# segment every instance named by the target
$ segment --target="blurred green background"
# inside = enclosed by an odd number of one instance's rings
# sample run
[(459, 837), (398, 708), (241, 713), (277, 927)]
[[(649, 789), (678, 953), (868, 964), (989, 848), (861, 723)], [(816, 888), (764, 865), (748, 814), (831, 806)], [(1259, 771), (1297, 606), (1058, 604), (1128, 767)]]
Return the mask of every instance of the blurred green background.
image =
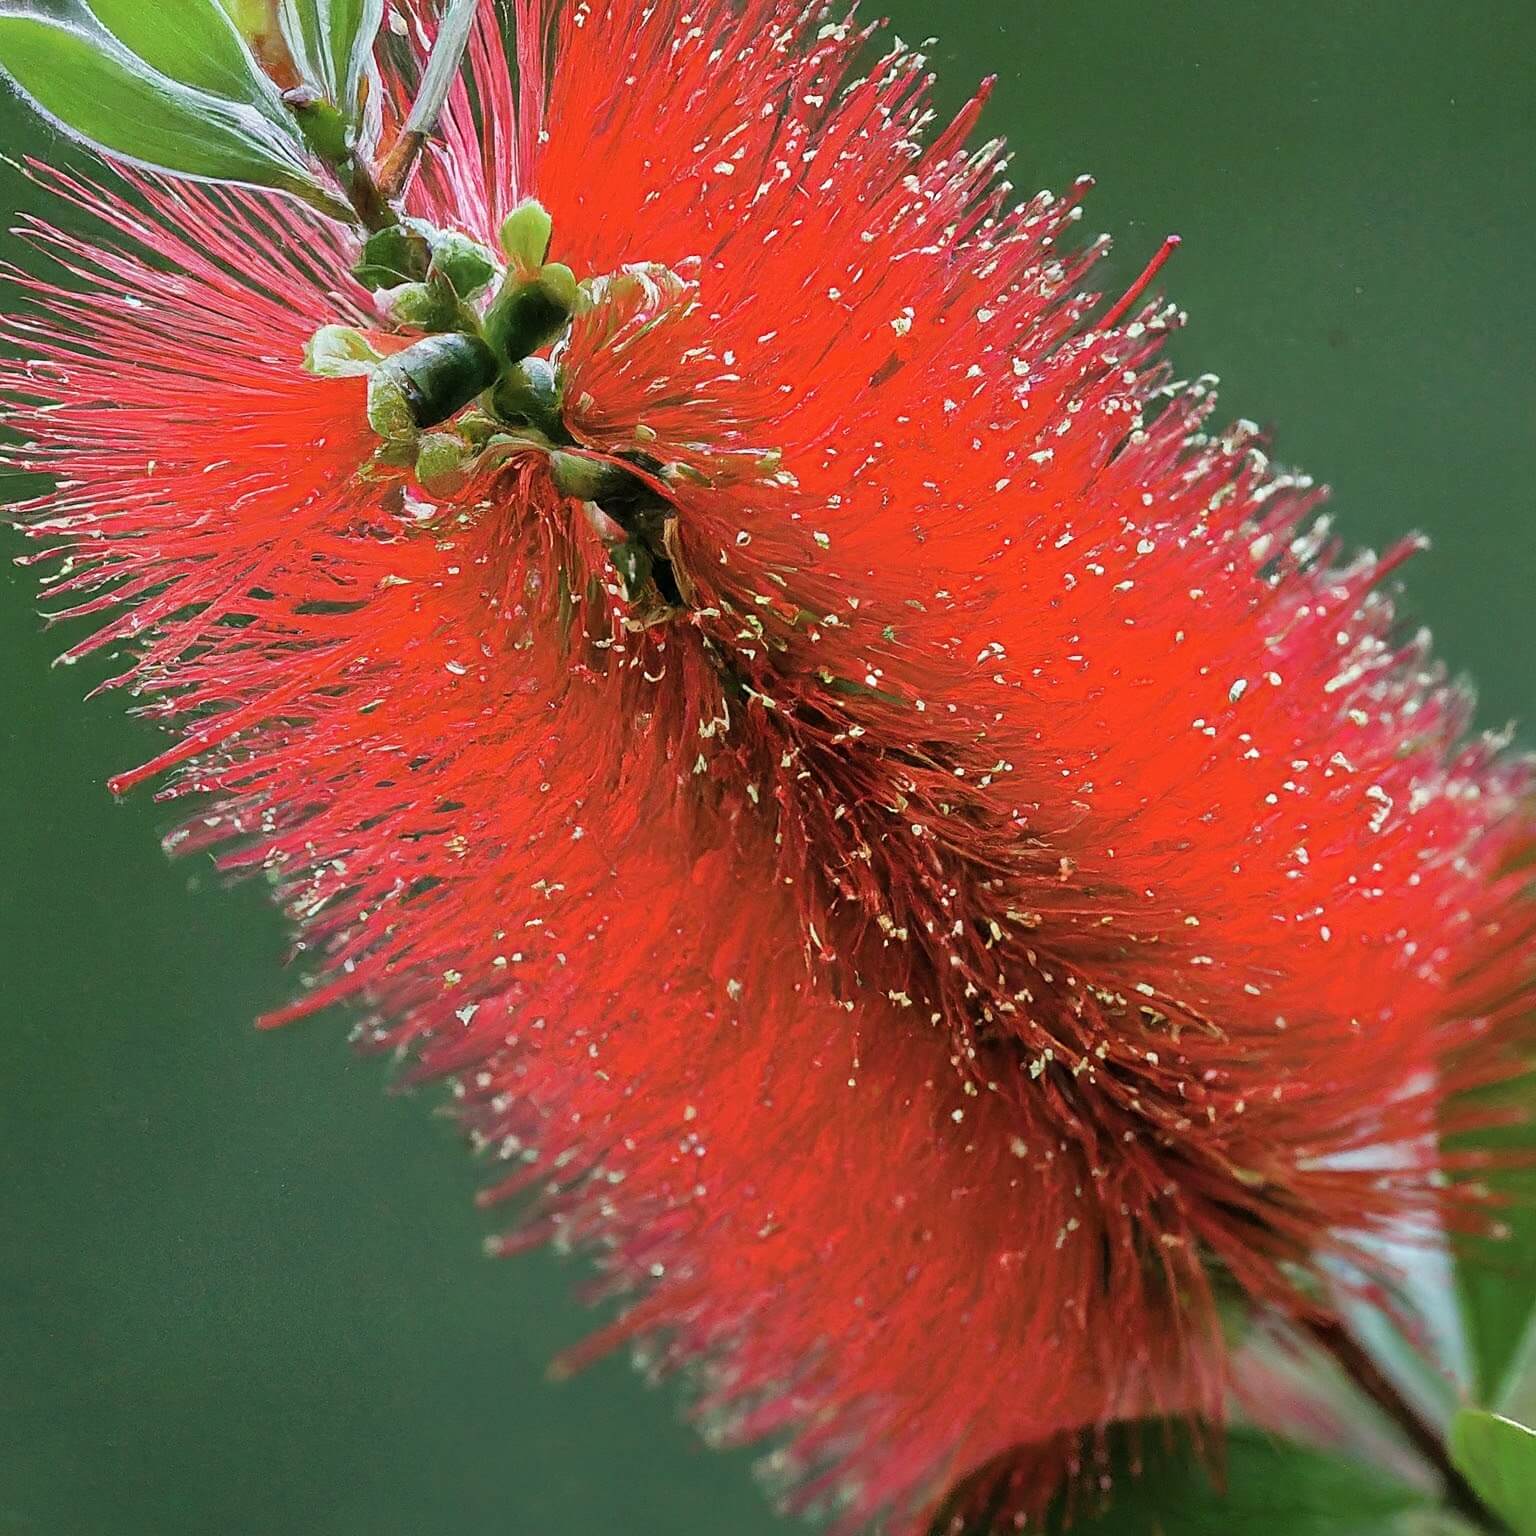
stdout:
[[(167, 863), (157, 845), (172, 819), (145, 794), (114, 805), (102, 780), (149, 754), (153, 737), (111, 701), (85, 706), (81, 671), (53, 670), (28, 577), (0, 573), (0, 1191), (0, 1536), (716, 1536), (768, 1536), (783, 1529), (751, 1482), (748, 1457), (706, 1454), (678, 1422), (679, 1393), (651, 1391), (618, 1359), (558, 1387), (543, 1380), (543, 1363), (591, 1320), (569, 1295), (582, 1273), (546, 1254), (497, 1264), (482, 1259), (471, 1162), (429, 1095), (388, 1096), (383, 1066), (352, 1060), (339, 1020), (262, 1038), (248, 1021), (289, 994), (282, 929), (254, 886), (225, 891), (199, 865)], [(1096, 174), (1086, 225), (1118, 237), (1103, 283), (1119, 291), (1169, 230), (1185, 236), (1165, 283), (1192, 316), (1172, 350), (1182, 372), (1221, 374), (1225, 413), (1278, 424), (1277, 454), (1336, 486), (1335, 509), (1350, 540), (1378, 544), (1413, 526), (1436, 540), (1410, 572), (1411, 612), (1434, 628), (1442, 657), (1479, 677), (1483, 724), (1535, 720), (1536, 434), (1536, 6), (1529, 0), (1186, 0), (1176, 5), (1127, 0), (907, 0), (890, 8), (904, 37), (934, 35), (942, 102), (953, 107), (980, 75), (1000, 75), (985, 127), (1011, 137), (1020, 191)], [(0, 98), (0, 141), (12, 154), (49, 152), (46, 136), (12, 100)], [(13, 167), (0, 164), (0, 205), (38, 205)]]

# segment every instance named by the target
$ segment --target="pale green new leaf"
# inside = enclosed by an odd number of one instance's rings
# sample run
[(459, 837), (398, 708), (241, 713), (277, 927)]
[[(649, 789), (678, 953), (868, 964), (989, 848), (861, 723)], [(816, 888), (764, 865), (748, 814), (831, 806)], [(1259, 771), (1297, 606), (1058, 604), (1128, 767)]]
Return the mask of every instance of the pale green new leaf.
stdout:
[(0, 12), (0, 67), (40, 111), (68, 135), (106, 151), (153, 168), (203, 179), (249, 183), (314, 195), (321, 190), (306, 166), (300, 141), (244, 104), (220, 99), (160, 74), (105, 34), (94, 34), (60, 21), (30, 13)]
[(369, 376), (383, 359), (361, 332), (354, 328), (336, 324), (322, 326), (311, 336), (304, 349), (304, 366), (307, 371), (322, 377), (335, 378)]
[(316, 0), (323, 12), (326, 40), (331, 58), (331, 65), (339, 93), (337, 103), (350, 118), (355, 118), (360, 111), (359, 94), (383, 18), (384, 0)]
[(359, 89), (383, 18), (383, 0), (281, 0), (282, 24), (290, 46), (311, 82), (352, 121), (359, 115)]
[(278, 104), (277, 93), (252, 56), (223, 8), (213, 0), (86, 0), (91, 12), (127, 49), (172, 80), (268, 111)]
[(1536, 1432), (1505, 1418), (1480, 1410), (1466, 1409), (1458, 1414), (1451, 1427), (1451, 1451), (1456, 1464), (1483, 1502), (1509, 1524), (1516, 1536), (1536, 1536)]

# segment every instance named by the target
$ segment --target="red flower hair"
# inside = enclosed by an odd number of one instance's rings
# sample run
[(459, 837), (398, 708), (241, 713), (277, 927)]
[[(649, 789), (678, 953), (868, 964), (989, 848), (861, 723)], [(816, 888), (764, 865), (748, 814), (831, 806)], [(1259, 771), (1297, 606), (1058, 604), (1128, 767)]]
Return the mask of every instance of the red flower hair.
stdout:
[(698, 1365), (700, 1419), (727, 1439), (769, 1438), (794, 1494), (914, 1528), (955, 1480), (1013, 1453), (1009, 1506), (1036, 1512), (1105, 1425), (1157, 1414), (1219, 1419), (1230, 1384), (1217, 1295), (1302, 1323), (1327, 1315), (1313, 1278), (1325, 1264), (1374, 1277), (1365, 1234), (1481, 1219), (1436, 1143), (1462, 1089), (1512, 1074), (1532, 985), (1528, 765), (1465, 735), (1467, 702), (1398, 626), (1382, 585), (1411, 548), (1347, 559), (1302, 479), (1273, 471), (1248, 427), (1210, 435), (1208, 393), (1172, 385), (1156, 354), (1172, 312), (1134, 297), (1097, 320), (1072, 195), (1011, 206), (1000, 146), (967, 147), (981, 98), (931, 136), (924, 60), (901, 46), (868, 64), (864, 31), (779, 0), (684, 5), (520, 6), (515, 84), (488, 5), (461, 85), (412, 190), (412, 212), (488, 241), (519, 200), (537, 196), (553, 216), (554, 254), (588, 282), (586, 304), (554, 348), (571, 458), (593, 477), (618, 465), (649, 493), (666, 570), (638, 601), (620, 533), (527, 444), (486, 455), (446, 490), (376, 462), (361, 380), (311, 377), (300, 362), (317, 326), (378, 323), (329, 226), (279, 198), (136, 179), (123, 195), (39, 173), (118, 232), (107, 249), (34, 226), (70, 282), (24, 278), (35, 307), (4, 322), (20, 464), (58, 482), (25, 515), (59, 615), (112, 614), (74, 653), (125, 644), (125, 686), (177, 739), (118, 789), (155, 776), (200, 807), (174, 842), (275, 880), (317, 984), (284, 1018), (350, 999), (370, 1009), (363, 1034), (456, 1081), (466, 1126), (507, 1169), (488, 1195), (535, 1194), (503, 1249), (551, 1239), (592, 1252), (631, 1307), (601, 1342), (643, 1336), (659, 1366)]

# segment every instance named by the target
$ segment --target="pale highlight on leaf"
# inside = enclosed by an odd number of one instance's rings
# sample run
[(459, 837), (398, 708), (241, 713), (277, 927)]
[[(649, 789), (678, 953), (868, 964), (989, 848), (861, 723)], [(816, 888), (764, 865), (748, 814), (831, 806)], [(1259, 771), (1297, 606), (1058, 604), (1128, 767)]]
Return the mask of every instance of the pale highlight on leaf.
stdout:
[(1456, 1463), (1483, 1501), (1507, 1523), (1515, 1536), (1536, 1536), (1536, 1432), (1512, 1420), (1478, 1410), (1468, 1409), (1458, 1414), (1451, 1429), (1451, 1450)]
[(283, 112), (277, 94), (245, 45), (226, 11), (214, 0), (160, 0), (151, 7), (140, 0), (86, 0), (93, 15), (127, 49), (166, 77), (220, 97), (252, 105), (277, 120)]
[(304, 161), (301, 143), (245, 104), (223, 100), (163, 76), (104, 35), (98, 38), (61, 22), (29, 14), (0, 14), (0, 66), (44, 115), (67, 135), (155, 169), (203, 179), (240, 182), (289, 191), (313, 199), (324, 194)]

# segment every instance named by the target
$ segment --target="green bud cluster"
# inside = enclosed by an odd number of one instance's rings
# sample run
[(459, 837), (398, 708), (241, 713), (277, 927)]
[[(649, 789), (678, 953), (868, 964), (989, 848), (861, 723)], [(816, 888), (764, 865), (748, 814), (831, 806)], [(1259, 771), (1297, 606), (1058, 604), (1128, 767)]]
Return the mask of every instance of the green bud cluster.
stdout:
[(552, 231), (550, 216), (540, 204), (528, 200), (505, 220), (500, 233), (501, 257), (464, 235), (409, 218), (381, 229), (368, 240), (353, 272), (399, 328), (424, 333), (399, 350), (384, 355), (357, 329), (329, 325), (316, 333), (306, 350), (306, 366), (322, 375), (367, 377), (367, 419), (381, 439), (379, 466), (410, 469), (428, 494), (451, 495), (502, 455), (537, 446), (547, 453), (552, 483), (566, 497), (590, 504), (625, 594), (662, 612), (683, 604), (664, 541), (671, 505), (641, 470), (666, 480), (671, 466), (606, 461), (581, 451), (563, 424), (558, 372), (539, 352), (564, 335), (581, 306), (595, 301), (568, 265), (548, 260)]
[(501, 240), (505, 259), (460, 232), (438, 230), (421, 220), (403, 219), (371, 235), (353, 271), (359, 282), (376, 292), (381, 309), (397, 326), (426, 333), (421, 340), (384, 360), (373, 355), (360, 335), (340, 336), (343, 328), (331, 327), (311, 346), (310, 366), (317, 372), (368, 372), (370, 423), (388, 443), (399, 445), (452, 417), (481, 394), (491, 416), (560, 437), (558, 385), (552, 367), (532, 355), (563, 334), (582, 297), (572, 269), (546, 260), (552, 227), (548, 212), (531, 200), (514, 211), (504, 223)]

